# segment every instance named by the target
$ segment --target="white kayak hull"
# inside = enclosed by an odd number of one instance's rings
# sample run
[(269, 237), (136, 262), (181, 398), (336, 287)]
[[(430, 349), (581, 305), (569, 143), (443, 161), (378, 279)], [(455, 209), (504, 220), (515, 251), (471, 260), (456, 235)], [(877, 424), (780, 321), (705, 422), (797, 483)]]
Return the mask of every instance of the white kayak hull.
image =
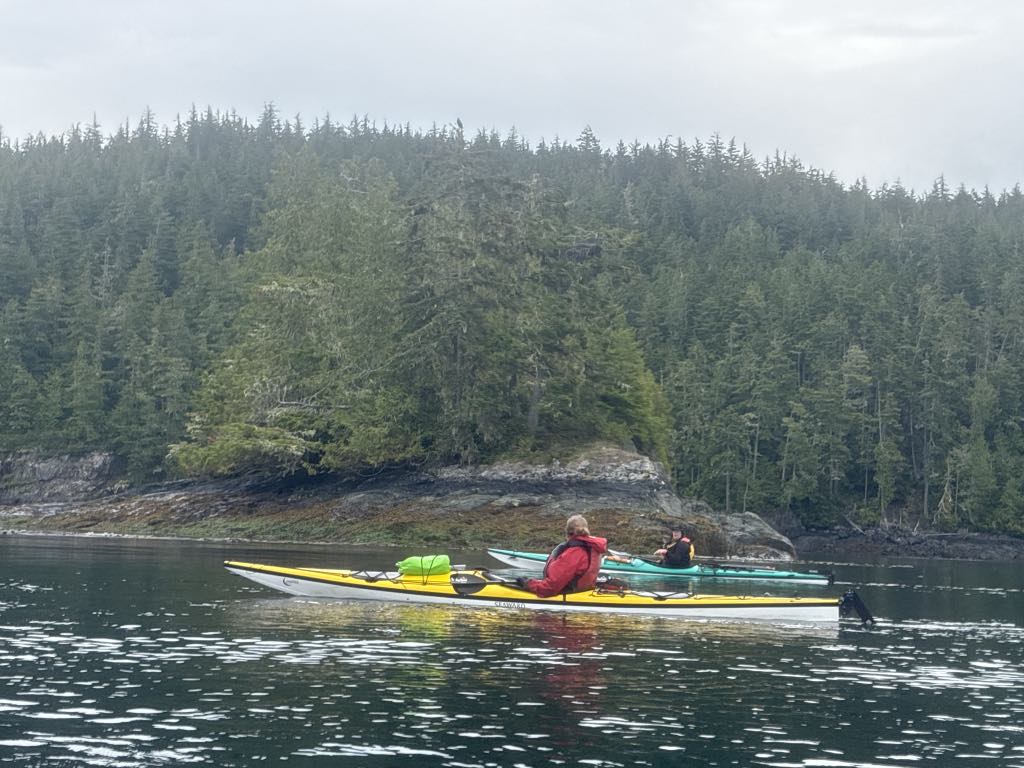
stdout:
[(700, 620), (835, 624), (839, 618), (839, 602), (834, 599), (780, 598), (697, 595), (676, 596), (672, 593), (632, 592), (626, 597), (592, 592), (542, 599), (528, 593), (498, 584), (490, 585), (475, 594), (460, 594), (450, 586), (409, 583), (407, 588), (391, 580), (359, 581), (353, 584), (352, 572), (309, 569), (287, 569), (288, 573), (275, 572), (275, 567), (228, 563), (228, 570), (260, 585), (295, 596), (352, 600), (378, 600), (407, 603), (446, 604), (466, 607), (529, 610), (552, 610), (575, 613), (612, 613)]

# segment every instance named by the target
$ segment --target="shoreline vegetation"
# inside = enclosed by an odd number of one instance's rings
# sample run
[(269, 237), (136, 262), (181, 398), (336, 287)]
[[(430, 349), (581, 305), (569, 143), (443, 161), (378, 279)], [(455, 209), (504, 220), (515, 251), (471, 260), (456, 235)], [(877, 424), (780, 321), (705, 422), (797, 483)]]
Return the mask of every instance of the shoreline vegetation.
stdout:
[(802, 529), (914, 527), (1024, 535), (1024, 260), (1024, 190), (966, 190), (938, 178), (930, 191), (843, 182), (788, 155), (755, 158), (742, 144), (721, 138), (605, 145), (586, 127), (575, 141), (529, 142), (514, 130), (465, 132), (461, 123), (424, 130), (369, 121), (283, 120), (270, 105), (257, 120), (198, 108), (163, 127), (150, 112), (106, 137), (97, 125), (77, 126), (60, 136), (0, 141), (0, 451), (116, 455), (126, 484), (174, 478), (351, 474), (398, 466), (432, 469), (563, 458), (596, 442), (632, 447), (669, 468), (674, 493), (735, 514), (757, 512)]

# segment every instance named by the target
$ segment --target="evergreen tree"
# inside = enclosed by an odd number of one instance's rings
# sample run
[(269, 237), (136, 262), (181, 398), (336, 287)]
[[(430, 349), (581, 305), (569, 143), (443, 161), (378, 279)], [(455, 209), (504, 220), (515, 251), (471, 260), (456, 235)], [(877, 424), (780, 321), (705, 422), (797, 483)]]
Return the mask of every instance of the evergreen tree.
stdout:
[(161, 477), (170, 444), (179, 467), (196, 472), (340, 471), (399, 462), (473, 462), (529, 452), (551, 455), (594, 440), (634, 445), (672, 466), (678, 487), (724, 508), (794, 517), (808, 525), (856, 522), (1021, 531), (1024, 366), (1024, 192), (959, 189), (942, 178), (923, 196), (894, 183), (872, 191), (862, 179), (848, 185), (781, 153), (757, 163), (737, 139), (621, 141), (607, 152), (589, 127), (574, 141), (540, 141), (534, 150), (519, 134), (441, 125), (424, 132), (356, 117), (351, 122), (284, 120), (270, 104), (255, 122), (207, 107), (163, 129), (150, 111), (104, 138), (96, 125), (0, 147), (0, 443), (4, 450), (115, 451), (124, 455), (137, 478)]

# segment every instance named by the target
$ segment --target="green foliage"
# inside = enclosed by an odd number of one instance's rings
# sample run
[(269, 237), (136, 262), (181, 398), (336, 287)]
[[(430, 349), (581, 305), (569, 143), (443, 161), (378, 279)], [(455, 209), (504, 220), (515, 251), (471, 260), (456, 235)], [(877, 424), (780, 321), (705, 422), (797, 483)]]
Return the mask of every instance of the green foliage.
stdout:
[(310, 130), (279, 119), (270, 107), (256, 124), (206, 110), (161, 133), (151, 115), (103, 140), (97, 127), (0, 146), (0, 442), (2, 450), (117, 451), (139, 479), (159, 477), (169, 468), (193, 474), (318, 472), (399, 463), (484, 461), (505, 454), (550, 456), (582, 442), (630, 443), (673, 468), (679, 489), (731, 510), (774, 513), (812, 525), (853, 522), (1022, 531), (1024, 462), (1024, 272), (1018, 245), (1024, 235), (1024, 193), (953, 192), (942, 183), (923, 196), (895, 186), (845, 185), (778, 154), (759, 163), (733, 141), (633, 143), (606, 152), (588, 127), (576, 141), (527, 146), (520, 136), (438, 127), (424, 134), (358, 119), (345, 126), (319, 119)]
[(287, 476), (309, 466), (308, 457), (317, 452), (319, 447), (307, 437), (280, 428), (241, 424), (225, 424), (216, 434), (204, 433), (209, 443), (189, 442), (175, 444), (170, 450), (169, 459), (186, 474), (211, 476), (224, 475), (230, 476), (254, 473), (276, 476)]
[(12, 355), (5, 344), (0, 349), (0, 392), (4, 393), (0, 401), (0, 422), (3, 426), (3, 430), (0, 434), (0, 444), (3, 450), (15, 450), (34, 447), (34, 437), (32, 432), (35, 416), (35, 408), (37, 397), (37, 384), (33, 377), (25, 370), (20, 361)]
[[(222, 445), (227, 440), (250, 462), (256, 457), (237, 437), (243, 425), (273, 428), (298, 443), (315, 434), (318, 450), (307, 450), (309, 469), (349, 469), (369, 465), (429, 461), (478, 462), (526, 441), (539, 450), (557, 440), (634, 442), (664, 461), (669, 410), (621, 313), (607, 319), (599, 288), (589, 286), (552, 240), (561, 223), (550, 213), (543, 189), (486, 174), (456, 151), (438, 161), (438, 184), (410, 211), (397, 199), (395, 182), (378, 163), (346, 163), (339, 178), (311, 168), (306, 154), (284, 169), (271, 194), (281, 205), (267, 216), (267, 245), (252, 257), (252, 287), (239, 324), (249, 332), (227, 349), (197, 399), (190, 444), (172, 451), (182, 469), (222, 468), (236, 451)], [(561, 302), (556, 287), (573, 292), (574, 306)]]

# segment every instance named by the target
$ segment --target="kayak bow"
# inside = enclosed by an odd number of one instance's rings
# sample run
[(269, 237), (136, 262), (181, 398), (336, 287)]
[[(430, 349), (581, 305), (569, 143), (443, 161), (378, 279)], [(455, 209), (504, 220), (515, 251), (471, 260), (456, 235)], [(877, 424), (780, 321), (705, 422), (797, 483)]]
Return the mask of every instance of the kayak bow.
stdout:
[(397, 573), (292, 567), (225, 561), (225, 567), (231, 572), (262, 585), (293, 595), (318, 598), (360, 599), (518, 609), (550, 609), (573, 612), (619, 613), (710, 620), (835, 623), (840, 617), (845, 599), (827, 598), (713, 595), (633, 590), (621, 584), (547, 598), (542, 598), (494, 576), (485, 570), (457, 570), (445, 575), (411, 576)]
[[(686, 568), (670, 568), (633, 555), (628, 563), (620, 563), (606, 559), (602, 564), (601, 571), (607, 573), (627, 573), (639, 575), (653, 575), (673, 577), (706, 578), (737, 580), (766, 580), (796, 584), (821, 585), (831, 585), (834, 580), (833, 574), (812, 571), (802, 572), (728, 565), (717, 563), (698, 563)], [(548, 558), (545, 554), (496, 549), (487, 549), (488, 554), (506, 565), (523, 569), (540, 570)]]

